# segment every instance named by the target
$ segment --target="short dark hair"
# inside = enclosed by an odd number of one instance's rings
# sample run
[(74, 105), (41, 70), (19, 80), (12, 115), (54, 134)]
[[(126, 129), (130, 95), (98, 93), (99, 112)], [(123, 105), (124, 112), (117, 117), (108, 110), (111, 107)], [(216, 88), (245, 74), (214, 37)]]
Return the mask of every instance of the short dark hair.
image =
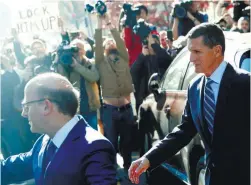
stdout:
[(146, 13), (147, 16), (148, 14), (148, 10), (146, 6), (141, 4), (137, 5), (134, 5), (136, 6), (134, 7), (139, 9), (139, 15), (141, 11), (143, 9)]
[(37, 88), (37, 92), (39, 97), (46, 98), (56, 104), (59, 112), (63, 113), (64, 115), (68, 115), (72, 117), (76, 114), (78, 109), (79, 103), (79, 101), (77, 93), (72, 89), (58, 89), (50, 88), (43, 86), (41, 86)]
[(225, 48), (225, 38), (222, 30), (218, 25), (210, 23), (203, 23), (199, 25), (192, 28), (188, 34), (188, 38), (190, 39), (194, 39), (199, 37), (202, 36), (204, 45), (209, 46), (207, 47), (212, 48), (215, 46), (220, 45), (222, 48), (222, 53), (224, 56)]

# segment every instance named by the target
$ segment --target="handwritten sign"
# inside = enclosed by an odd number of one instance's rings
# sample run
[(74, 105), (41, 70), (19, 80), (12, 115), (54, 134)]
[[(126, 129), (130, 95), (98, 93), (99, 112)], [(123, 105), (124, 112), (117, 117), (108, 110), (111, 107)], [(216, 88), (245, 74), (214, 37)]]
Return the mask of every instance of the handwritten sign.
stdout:
[(59, 30), (58, 25), (58, 8), (52, 4), (48, 3), (50, 4), (41, 4), (40, 6), (36, 7), (31, 7), (24, 9), (20, 10), (16, 13), (16, 17), (15, 26), (18, 33), (29, 33), (50, 32), (54, 32)]

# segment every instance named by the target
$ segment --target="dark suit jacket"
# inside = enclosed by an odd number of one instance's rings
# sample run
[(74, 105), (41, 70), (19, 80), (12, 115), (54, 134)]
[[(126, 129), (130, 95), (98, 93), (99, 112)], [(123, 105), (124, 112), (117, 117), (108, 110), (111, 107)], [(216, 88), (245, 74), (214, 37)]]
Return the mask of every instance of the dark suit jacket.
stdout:
[(210, 185), (226, 185), (249, 184), (250, 146), (250, 74), (239, 69), (235, 69), (229, 64), (228, 64), (222, 78), (215, 112), (214, 125), (214, 131), (213, 136), (210, 135), (202, 114), (204, 94), (204, 87), (205, 77), (203, 76), (193, 80), (188, 89), (188, 99), (182, 118), (182, 124), (176, 127), (173, 132), (166, 136), (157, 146), (152, 148), (146, 155), (150, 162), (151, 167), (155, 167), (178, 152), (182, 148), (189, 143), (194, 136), (199, 133), (205, 146), (206, 152), (208, 156), (207, 165), (211, 172), (211, 176)]
[(50, 138), (46, 135), (41, 136), (34, 145), (30, 152), (10, 157), (1, 163), (2, 170), (1, 168), (2, 185), (13, 183), (35, 178), (36, 185), (82, 185), (86, 184), (91, 185), (107, 185), (116, 184), (116, 153), (111, 143), (99, 133), (93, 129), (92, 129), (82, 118), (71, 131), (58, 150), (51, 162), (46, 169), (44, 173), (42, 171), (42, 164), (44, 152)]

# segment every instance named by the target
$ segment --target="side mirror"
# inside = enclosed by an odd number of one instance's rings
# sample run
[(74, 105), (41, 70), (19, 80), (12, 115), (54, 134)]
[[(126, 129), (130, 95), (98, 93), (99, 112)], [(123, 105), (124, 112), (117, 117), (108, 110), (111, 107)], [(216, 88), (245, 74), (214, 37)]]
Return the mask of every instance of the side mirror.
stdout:
[(152, 92), (154, 95), (158, 95), (159, 93), (158, 88), (159, 90), (160, 77), (158, 73), (153, 73), (155, 74), (152, 74), (148, 82), (148, 88), (151, 94)]

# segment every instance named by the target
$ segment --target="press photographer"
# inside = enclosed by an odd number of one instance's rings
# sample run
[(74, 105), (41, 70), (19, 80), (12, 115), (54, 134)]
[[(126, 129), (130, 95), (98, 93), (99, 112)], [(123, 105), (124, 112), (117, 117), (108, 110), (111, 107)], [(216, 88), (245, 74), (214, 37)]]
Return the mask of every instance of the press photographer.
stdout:
[(141, 45), (140, 37), (134, 33), (133, 32), (133, 26), (135, 26), (138, 20), (142, 18), (142, 19), (146, 20), (147, 19), (148, 11), (147, 7), (143, 5), (137, 5), (133, 7), (133, 5), (125, 3), (123, 6), (123, 10), (121, 14), (121, 17), (120, 24), (123, 28), (124, 34), (124, 39), (127, 50), (128, 48), (129, 60), (129, 66), (131, 67), (141, 52), (142, 48), (142, 43)]
[(85, 42), (81, 40), (76, 38), (70, 44), (65, 41), (60, 45), (57, 51), (57, 62), (55, 65), (57, 72), (67, 77), (72, 84), (80, 91), (80, 108), (79, 112), (86, 120), (90, 126), (97, 130), (97, 111), (100, 107), (100, 103), (99, 92), (98, 86), (96, 82), (99, 80), (99, 74), (96, 68), (94, 60), (88, 59), (86, 56), (86, 51), (85, 49), (87, 46)]
[(172, 28), (174, 40), (178, 40), (177, 39), (180, 35), (184, 36), (195, 26), (208, 21), (208, 16), (199, 11), (199, 2), (194, 1), (190, 0), (184, 0), (180, 3), (175, 4), (172, 14), (173, 19), (174, 17), (173, 28)]
[[(38, 74), (43, 72), (47, 72), (51, 70), (50, 68), (52, 64), (53, 58), (52, 53), (51, 53), (47, 51), (46, 42), (42, 39), (39, 36), (35, 35), (30, 45), (31, 55), (35, 56), (37, 59), (37, 64), (41, 67), (37, 67), (36, 71), (34, 71), (34, 74)], [(12, 29), (11, 31), (13, 38), (13, 45), (15, 54), (18, 62), (25, 68), (27, 67), (25, 63), (25, 60), (27, 60), (28, 54), (24, 52), (23, 51), (22, 45), (19, 39), (16, 29)]]
[(137, 59), (134, 64), (131, 68), (131, 73), (135, 90), (134, 94), (136, 101), (136, 111), (138, 112), (139, 107), (145, 98), (149, 95), (148, 84), (149, 79), (153, 73), (158, 73), (161, 79), (164, 74), (166, 70), (172, 62), (172, 58), (164, 48), (161, 48), (160, 43), (159, 34), (156, 30), (155, 27), (145, 22), (144, 20), (140, 19), (137, 25), (133, 27), (135, 33), (140, 36), (143, 47), (142, 52)]

